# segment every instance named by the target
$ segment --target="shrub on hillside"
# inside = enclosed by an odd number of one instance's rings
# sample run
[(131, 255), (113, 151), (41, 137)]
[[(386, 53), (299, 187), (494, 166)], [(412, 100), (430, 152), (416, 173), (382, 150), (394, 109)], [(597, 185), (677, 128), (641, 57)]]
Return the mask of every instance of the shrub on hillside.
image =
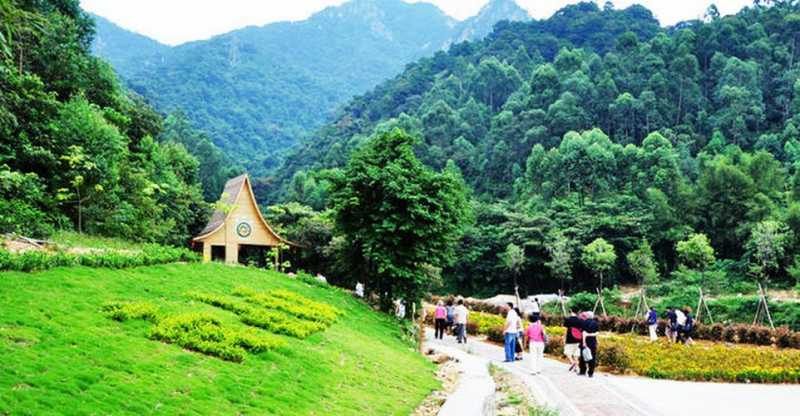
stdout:
[(142, 319), (154, 322), (158, 320), (158, 307), (149, 302), (130, 302), (116, 301), (114, 302), (109, 302), (103, 305), (102, 310), (109, 318), (119, 321), (123, 321), (137, 319)]
[(152, 339), (175, 344), (185, 348), (221, 358), (225, 360), (237, 362), (243, 361), (246, 351), (259, 352), (279, 347), (285, 344), (282, 340), (251, 331), (236, 331), (225, 328), (218, 319), (206, 314), (194, 313), (187, 313), (167, 317), (158, 322), (151, 330), (150, 335)]
[(78, 265), (89, 267), (108, 268), (117, 269), (177, 262), (196, 262), (201, 259), (197, 254), (186, 249), (152, 245), (145, 245), (140, 252), (123, 252), (108, 250), (82, 254), (74, 254), (62, 252), (53, 253), (35, 250), (27, 251), (20, 253), (13, 253), (0, 249), (0, 271), (14, 271), (29, 272), (45, 270), (57, 267), (66, 267)]
[(194, 300), (224, 309), (237, 314), (243, 323), (266, 330), (273, 333), (286, 335), (302, 339), (327, 328), (326, 324), (319, 322), (303, 320), (279, 310), (274, 310), (254, 307), (230, 297), (198, 292), (190, 292), (186, 295)]

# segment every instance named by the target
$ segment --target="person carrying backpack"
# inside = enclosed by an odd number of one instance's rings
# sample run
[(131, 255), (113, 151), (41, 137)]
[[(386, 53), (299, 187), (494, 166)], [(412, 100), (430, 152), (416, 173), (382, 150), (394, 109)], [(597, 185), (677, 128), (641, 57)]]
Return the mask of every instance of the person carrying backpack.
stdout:
[(582, 314), (584, 318), (583, 323), (583, 334), (579, 366), (580, 370), (578, 375), (588, 375), (589, 378), (592, 378), (597, 364), (597, 356), (599, 325), (595, 319), (593, 312), (587, 311)]
[(576, 371), (578, 364), (578, 360), (580, 353), (580, 346), (582, 342), (582, 322), (577, 315), (577, 311), (573, 308), (571, 308), (569, 317), (565, 318), (564, 323), (566, 330), (564, 349), (563, 353), (570, 362), (569, 372)]

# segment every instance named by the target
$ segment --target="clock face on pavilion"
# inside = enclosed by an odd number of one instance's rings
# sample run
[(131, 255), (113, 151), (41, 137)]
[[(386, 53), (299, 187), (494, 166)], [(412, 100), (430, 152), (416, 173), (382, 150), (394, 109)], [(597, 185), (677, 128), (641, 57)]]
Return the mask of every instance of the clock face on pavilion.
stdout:
[(242, 238), (246, 238), (250, 236), (252, 233), (252, 227), (249, 222), (245, 221), (240, 221), (236, 226), (236, 232), (238, 236)]

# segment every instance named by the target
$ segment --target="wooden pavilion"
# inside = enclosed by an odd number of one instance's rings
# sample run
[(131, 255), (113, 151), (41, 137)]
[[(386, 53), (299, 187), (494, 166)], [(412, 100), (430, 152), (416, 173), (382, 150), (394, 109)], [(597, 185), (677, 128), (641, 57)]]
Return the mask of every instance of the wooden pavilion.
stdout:
[(204, 262), (224, 259), (225, 263), (234, 264), (239, 263), (239, 251), (241, 246), (276, 247), (286, 246), (297, 247), (297, 245), (286, 240), (276, 234), (263, 217), (254, 196), (249, 177), (245, 174), (229, 180), (226, 184), (220, 201), (209, 222), (199, 235), (193, 238), (193, 243), (203, 243), (203, 258)]

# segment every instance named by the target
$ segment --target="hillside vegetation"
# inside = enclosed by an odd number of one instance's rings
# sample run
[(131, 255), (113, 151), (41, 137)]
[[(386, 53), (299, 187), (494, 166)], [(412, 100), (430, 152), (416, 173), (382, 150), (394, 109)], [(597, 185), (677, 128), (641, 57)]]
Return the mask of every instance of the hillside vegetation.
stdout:
[(143, 48), (138, 59), (130, 59), (128, 50), (118, 44), (141, 44), (141, 37), (100, 21), (94, 49), (99, 56), (109, 59), (133, 90), (151, 100), (161, 112), (185, 111), (195, 127), (203, 129), (226, 154), (256, 174), (275, 168), (284, 151), (310, 132), (332, 119), (338, 107), (354, 96), (401, 72), (406, 64), (444, 48), (451, 42), (483, 38), (498, 20), (528, 19), (528, 14), (511, 0), (494, 0), (476, 16), (463, 22), (456, 21), (428, 2), (410, 3), (399, 0), (351, 0), (339, 6), (329, 7), (302, 21), (273, 23), (258, 27), (247, 27), (205, 40), (191, 42), (164, 50), (153, 44)]
[[(175, 264), (122, 270), (82, 268), (61, 268), (39, 273), (0, 273), (0, 354), (5, 362), (0, 368), (0, 414), (56, 414), (68, 409), (70, 413), (141, 414), (162, 413), (311, 415), (408, 414), (437, 384), (433, 377), (433, 367), (403, 339), (398, 325), (389, 317), (378, 314), (342, 290), (310, 284), (278, 273), (216, 265)], [(276, 314), (291, 322), (320, 322), (313, 334), (304, 337), (280, 335), (244, 323), (245, 319), (235, 312), (208, 303), (211, 296), (227, 298), (254, 310), (269, 302), (274, 306), (262, 313)], [(182, 339), (172, 338), (176, 322), (205, 321)], [(203, 345), (186, 343), (204, 331), (207, 337)], [(225, 342), (233, 334), (239, 335), (240, 348)], [(303, 321), (301, 311), (324, 311)], [(224, 359), (213, 354), (219, 351), (235, 353)], [(280, 303), (280, 299), (292, 299), (289, 306)], [(307, 305), (297, 312), (291, 305)], [(212, 350), (211, 345), (222, 346), (225, 350)], [(171, 344), (156, 339), (173, 339)]]
[(754, 292), (757, 281), (772, 286), (793, 287), (800, 274), (800, 180), (800, 4), (796, 1), (759, 2), (728, 17), (710, 7), (705, 18), (662, 29), (648, 9), (637, 5), (622, 10), (587, 2), (565, 7), (547, 20), (502, 23), (483, 41), (462, 43), (410, 65), (400, 76), (349, 102), (338, 118), (296, 149), (260, 190), (262, 198), (306, 205), (319, 213), (290, 204), (273, 209), (290, 238), (337, 243), (336, 229), (327, 230), (331, 173), (345, 168), (355, 151), (398, 127), (419, 139), (414, 152), (429, 167), (459, 172), (472, 190), (474, 224), (465, 230), (454, 263), (442, 271), (444, 287), (462, 293), (513, 293), (515, 276), (520, 276), (522, 293), (561, 289), (593, 289), (600, 284), (669, 282), (685, 298), (697, 298), (698, 285), (713, 293)]

